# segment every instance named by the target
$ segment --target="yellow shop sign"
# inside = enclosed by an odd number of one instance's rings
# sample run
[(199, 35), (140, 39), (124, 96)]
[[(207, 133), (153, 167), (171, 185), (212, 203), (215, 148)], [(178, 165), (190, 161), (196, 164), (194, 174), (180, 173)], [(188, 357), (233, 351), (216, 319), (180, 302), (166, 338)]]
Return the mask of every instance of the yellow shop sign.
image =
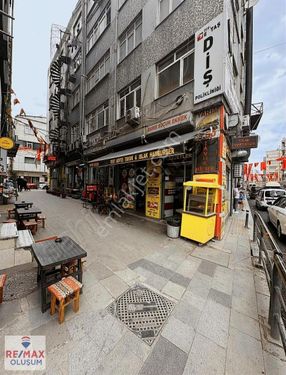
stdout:
[(11, 138), (5, 137), (0, 137), (0, 148), (7, 150), (9, 150), (13, 148), (14, 146), (14, 142)]

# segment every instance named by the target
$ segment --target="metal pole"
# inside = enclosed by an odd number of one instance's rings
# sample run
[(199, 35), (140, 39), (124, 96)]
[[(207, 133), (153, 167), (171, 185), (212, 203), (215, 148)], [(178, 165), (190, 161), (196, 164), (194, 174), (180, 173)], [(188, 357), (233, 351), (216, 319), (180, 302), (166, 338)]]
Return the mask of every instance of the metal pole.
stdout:
[(280, 336), (280, 332), (278, 323), (281, 315), (281, 306), (279, 296), (277, 290), (277, 288), (281, 290), (282, 284), (281, 278), (279, 276), (278, 270), (274, 262), (272, 274), (272, 280), (271, 287), (270, 300), (269, 315), (268, 322), (271, 328), (271, 337), (277, 340)]
[(11, 15), (10, 15), (2, 10), (0, 10), (0, 14), (1, 14), (13, 20), (15, 20), (15, 18)]
[(245, 226), (245, 228), (248, 228), (249, 218), (249, 210), (246, 210)]

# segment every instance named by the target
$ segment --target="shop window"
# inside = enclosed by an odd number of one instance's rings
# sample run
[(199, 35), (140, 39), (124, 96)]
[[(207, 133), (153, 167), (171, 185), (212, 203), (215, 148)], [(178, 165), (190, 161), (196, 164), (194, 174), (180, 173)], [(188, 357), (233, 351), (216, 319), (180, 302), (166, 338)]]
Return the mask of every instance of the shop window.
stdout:
[(121, 36), (119, 39), (119, 62), (121, 61), (130, 53), (141, 43), (142, 39), (142, 14), (140, 14), (135, 20)]
[(96, 42), (110, 24), (111, 20), (111, 6), (110, 1), (103, 11), (101, 15), (89, 34), (87, 40), (87, 53), (90, 51)]
[(159, 0), (159, 23), (163, 21), (166, 17), (176, 9), (184, 0)]
[(194, 41), (192, 40), (186, 43), (174, 52), (173, 52), (157, 64), (158, 93), (158, 96), (161, 96), (193, 80), (194, 78)]
[(215, 213), (215, 189), (203, 188), (204, 187), (196, 188), (191, 187), (187, 190), (186, 201), (186, 212), (193, 213), (205, 216), (211, 215)]
[(89, 134), (97, 130), (109, 125), (109, 106), (107, 101), (106, 103), (97, 108), (96, 110), (92, 112), (87, 116), (86, 117), (86, 125)]
[(110, 52), (108, 49), (108, 51), (94, 68), (90, 74), (88, 76), (86, 87), (86, 91), (87, 93), (93, 89), (97, 84), (97, 83), (105, 77), (110, 71)]
[(35, 164), (35, 158), (33, 157), (24, 157), (24, 163), (27, 164)]
[(125, 116), (126, 115), (126, 111), (136, 106), (140, 108), (141, 106), (141, 79), (137, 80), (132, 84), (126, 88), (119, 92), (119, 113), (118, 117), (121, 118)]

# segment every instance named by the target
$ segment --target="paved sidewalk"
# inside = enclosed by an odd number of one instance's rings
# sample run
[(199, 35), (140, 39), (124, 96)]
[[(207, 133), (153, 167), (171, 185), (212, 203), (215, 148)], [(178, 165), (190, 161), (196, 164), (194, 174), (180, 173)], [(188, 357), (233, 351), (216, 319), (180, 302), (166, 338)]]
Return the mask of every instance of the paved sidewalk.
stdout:
[[(42, 314), (40, 310), (39, 292), (37, 291), (22, 299), (4, 303), (0, 308), (0, 371), (1, 375), (4, 353), (2, 349), (5, 335), (47, 335), (47, 374), (145, 375), (242, 374), (286, 374), (285, 356), (281, 344), (267, 341), (267, 319), (269, 294), (263, 271), (253, 268), (250, 255), (250, 243), (251, 229), (244, 229), (244, 212), (237, 214), (228, 220), (223, 241), (214, 241), (205, 246), (199, 247), (195, 243), (181, 239), (172, 240), (166, 237), (164, 226), (126, 215), (117, 221), (109, 221), (83, 208), (80, 201), (55, 197), (40, 191), (23, 193), (19, 199), (30, 199), (47, 214), (46, 229), (40, 229), (36, 237), (68, 234), (81, 244), (89, 253), (84, 268), (84, 289), (80, 303), (80, 311), (76, 314), (68, 307), (64, 324), (58, 325), (56, 316), (50, 317), (49, 312)], [(146, 286), (173, 301), (175, 306), (152, 347), (146, 344), (105, 309), (129, 287), (139, 283)]]

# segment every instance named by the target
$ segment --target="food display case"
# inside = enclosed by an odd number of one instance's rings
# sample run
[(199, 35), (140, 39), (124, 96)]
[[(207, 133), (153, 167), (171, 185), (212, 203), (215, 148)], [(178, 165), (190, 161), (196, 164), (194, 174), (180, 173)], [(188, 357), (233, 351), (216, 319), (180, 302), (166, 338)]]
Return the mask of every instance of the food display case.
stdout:
[(217, 181), (218, 181), (217, 175), (198, 175), (194, 177), (194, 181), (184, 182), (184, 206), (182, 215), (181, 236), (203, 244), (207, 242), (213, 238), (215, 234), (216, 216), (216, 208), (220, 186)]

